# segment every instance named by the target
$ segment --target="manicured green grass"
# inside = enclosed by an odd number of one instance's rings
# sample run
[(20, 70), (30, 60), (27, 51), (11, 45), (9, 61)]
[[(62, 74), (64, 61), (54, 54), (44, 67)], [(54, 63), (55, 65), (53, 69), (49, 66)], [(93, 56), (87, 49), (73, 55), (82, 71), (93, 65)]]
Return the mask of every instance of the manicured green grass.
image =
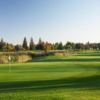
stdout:
[[(0, 65), (0, 100), (99, 100), (100, 98), (100, 56), (99, 52), (95, 52), (96, 55), (93, 54), (95, 53), (83, 53), (79, 55), (66, 57), (60, 56), (55, 56), (41, 57), (33, 59), (33, 62), (17, 64), (9, 64)], [(10, 66), (11, 70), (9, 72), (9, 68)]]

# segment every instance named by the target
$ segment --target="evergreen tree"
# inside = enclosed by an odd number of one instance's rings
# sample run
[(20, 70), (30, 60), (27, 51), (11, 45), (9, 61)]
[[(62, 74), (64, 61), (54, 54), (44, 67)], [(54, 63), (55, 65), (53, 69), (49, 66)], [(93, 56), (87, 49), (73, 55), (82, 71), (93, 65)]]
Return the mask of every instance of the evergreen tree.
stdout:
[(75, 50), (75, 43), (71, 42), (68, 41), (65, 45), (64, 48), (67, 50)]
[(2, 52), (5, 44), (3, 40), (3, 38), (1, 38), (0, 45), (0, 49)]
[(22, 48), (23, 46), (23, 49), (28, 50), (27, 40), (25, 36), (23, 42)]
[(58, 49), (57, 47), (58, 50), (63, 50), (64, 48), (62, 43), (61, 41), (58, 45)]
[(75, 45), (75, 49), (78, 50), (83, 50), (85, 48), (83, 43), (76, 43)]
[(57, 41), (54, 45), (54, 49), (57, 50), (58, 48), (59, 43)]
[(21, 51), (22, 50), (22, 46), (17, 44), (16, 46), (15, 44), (15, 51)]
[(33, 38), (31, 36), (29, 47), (30, 50), (34, 50), (35, 48), (34, 41), (33, 43)]
[(43, 50), (44, 48), (44, 43), (40, 37), (39, 40), (39, 41), (36, 47), (37, 50)]

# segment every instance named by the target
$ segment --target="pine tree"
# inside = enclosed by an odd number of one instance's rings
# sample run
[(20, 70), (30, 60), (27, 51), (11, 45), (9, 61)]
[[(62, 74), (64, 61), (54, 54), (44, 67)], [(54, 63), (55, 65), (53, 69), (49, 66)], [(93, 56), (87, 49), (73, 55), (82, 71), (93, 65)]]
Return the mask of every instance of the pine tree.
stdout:
[(65, 49), (64, 48), (62, 43), (61, 41), (58, 45), (58, 49), (61, 50)]
[(29, 47), (30, 50), (34, 50), (35, 48), (34, 41), (33, 43), (33, 38), (31, 36)]
[(23, 46), (23, 49), (28, 50), (27, 40), (25, 36), (23, 42), (22, 48)]
[(2, 37), (0, 43), (0, 50), (3, 51), (4, 46), (4, 42)]
[(43, 47), (44, 43), (41, 39), (40, 37), (39, 40), (39, 41), (36, 47), (37, 50), (43, 50)]

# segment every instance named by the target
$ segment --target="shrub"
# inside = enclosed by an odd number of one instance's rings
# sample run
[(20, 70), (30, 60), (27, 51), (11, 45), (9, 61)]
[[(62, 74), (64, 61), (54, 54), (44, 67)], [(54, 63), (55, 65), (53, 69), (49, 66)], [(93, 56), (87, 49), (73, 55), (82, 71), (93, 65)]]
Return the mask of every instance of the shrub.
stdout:
[(17, 55), (16, 58), (16, 62), (26, 62), (32, 60), (32, 57), (26, 54), (27, 55), (24, 54), (20, 54), (22, 55)]
[(8, 60), (8, 56), (6, 55), (0, 55), (0, 63), (8, 63), (9, 61)]

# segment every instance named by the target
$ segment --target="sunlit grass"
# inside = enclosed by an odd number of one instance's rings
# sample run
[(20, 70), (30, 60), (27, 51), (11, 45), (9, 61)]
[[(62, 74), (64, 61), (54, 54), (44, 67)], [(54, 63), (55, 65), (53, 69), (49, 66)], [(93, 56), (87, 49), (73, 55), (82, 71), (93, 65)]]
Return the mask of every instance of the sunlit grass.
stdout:
[[(54, 56), (42, 57), (34, 59), (33, 58), (33, 62), (25, 63), (6, 64), (1, 64), (0, 67), (0, 100), (99, 100), (100, 98), (100, 56), (97, 56), (98, 52), (97, 52), (95, 56), (93, 52), (93, 56), (88, 54), (90, 56), (85, 55), (85, 54), (81, 56), (82, 55), (74, 56)], [(11, 71), (9, 73), (9, 66), (11, 67)]]

